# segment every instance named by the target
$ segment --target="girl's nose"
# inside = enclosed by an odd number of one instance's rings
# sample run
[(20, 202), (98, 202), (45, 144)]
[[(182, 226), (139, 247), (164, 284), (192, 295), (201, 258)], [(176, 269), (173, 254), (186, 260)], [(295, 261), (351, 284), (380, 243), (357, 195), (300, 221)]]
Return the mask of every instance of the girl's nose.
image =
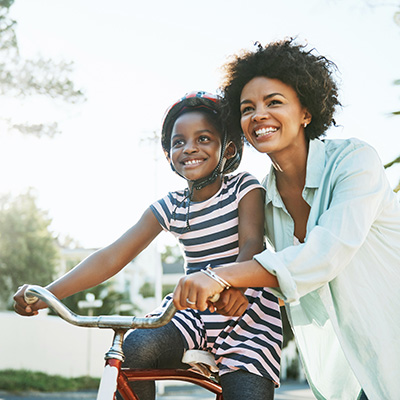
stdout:
[(198, 151), (198, 148), (195, 142), (193, 141), (187, 141), (185, 146), (184, 149), (184, 153), (188, 154), (192, 154)]

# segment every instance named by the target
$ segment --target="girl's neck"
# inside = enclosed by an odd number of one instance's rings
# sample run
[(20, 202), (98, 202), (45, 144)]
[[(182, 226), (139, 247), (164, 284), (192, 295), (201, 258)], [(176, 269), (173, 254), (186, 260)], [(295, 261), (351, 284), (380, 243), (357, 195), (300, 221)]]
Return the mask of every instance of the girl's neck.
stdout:
[[(193, 192), (193, 193), (191, 197), (191, 200), (195, 202), (199, 202), (207, 200), (216, 194), (220, 189), (222, 185), (222, 182), (223, 176), (221, 175), (217, 177), (216, 181), (210, 184), (199, 190), (195, 189), (194, 187)], [(191, 190), (193, 185), (193, 183), (189, 182), (189, 190)]]

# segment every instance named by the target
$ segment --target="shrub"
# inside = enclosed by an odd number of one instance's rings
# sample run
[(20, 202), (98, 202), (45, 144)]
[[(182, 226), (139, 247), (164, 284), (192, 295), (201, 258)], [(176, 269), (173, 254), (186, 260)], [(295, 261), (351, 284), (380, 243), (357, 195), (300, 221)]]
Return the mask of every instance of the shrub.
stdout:
[(100, 379), (86, 376), (74, 378), (67, 378), (57, 375), (48, 375), (44, 373), (25, 370), (13, 370), (9, 369), (0, 371), (0, 390), (12, 392), (38, 391), (43, 392), (53, 392), (72, 391), (97, 389), (99, 384)]

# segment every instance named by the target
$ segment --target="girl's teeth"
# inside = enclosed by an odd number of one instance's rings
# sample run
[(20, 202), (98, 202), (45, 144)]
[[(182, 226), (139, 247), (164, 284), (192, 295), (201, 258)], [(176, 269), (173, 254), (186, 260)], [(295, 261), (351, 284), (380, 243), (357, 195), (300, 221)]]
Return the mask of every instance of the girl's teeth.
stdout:
[(190, 161), (186, 161), (185, 164), (186, 165), (190, 165), (197, 164), (201, 162), (200, 160), (188, 160)]
[(274, 128), (270, 127), (268, 128), (262, 128), (258, 130), (255, 131), (256, 135), (259, 136), (263, 136), (273, 132), (277, 131), (277, 128)]

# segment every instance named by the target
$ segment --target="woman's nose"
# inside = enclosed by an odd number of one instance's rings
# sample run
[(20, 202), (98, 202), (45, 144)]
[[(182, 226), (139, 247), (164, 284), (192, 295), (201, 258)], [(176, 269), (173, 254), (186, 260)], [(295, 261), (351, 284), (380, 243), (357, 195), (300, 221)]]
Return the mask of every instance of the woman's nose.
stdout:
[(269, 119), (269, 114), (267, 110), (259, 108), (257, 108), (253, 114), (251, 119), (256, 122), (259, 121)]

